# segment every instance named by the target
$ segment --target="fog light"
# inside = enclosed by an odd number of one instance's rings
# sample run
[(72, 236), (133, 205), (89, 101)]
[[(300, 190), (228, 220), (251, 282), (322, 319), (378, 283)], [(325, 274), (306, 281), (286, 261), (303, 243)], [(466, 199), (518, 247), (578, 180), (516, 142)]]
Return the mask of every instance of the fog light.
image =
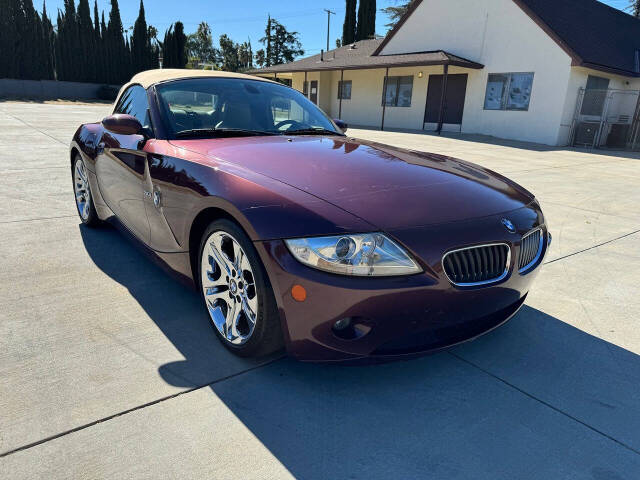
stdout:
[(345, 330), (351, 326), (351, 318), (344, 318), (335, 322), (334, 326), (333, 327), (334, 330), (339, 332)]

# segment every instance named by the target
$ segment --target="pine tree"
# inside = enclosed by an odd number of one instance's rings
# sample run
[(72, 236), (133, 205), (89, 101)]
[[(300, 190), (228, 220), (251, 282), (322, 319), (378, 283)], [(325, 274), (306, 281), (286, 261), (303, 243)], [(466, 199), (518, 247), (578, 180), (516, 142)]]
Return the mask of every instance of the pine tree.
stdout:
[(222, 63), (221, 67), (223, 71), (237, 72), (240, 66), (239, 49), (239, 45), (233, 42), (227, 34), (221, 35), (219, 40), (221, 61)]
[(346, 8), (344, 21), (343, 26), (342, 45), (346, 45), (351, 44), (355, 41), (356, 29), (356, 6), (357, 0), (346, 0)]
[[(390, 28), (394, 28), (397, 23), (407, 12), (414, 0), (408, 0), (410, 1), (405, 1), (401, 4), (396, 6), (389, 6), (381, 9), (382, 12), (389, 16), (390, 22), (385, 25)], [(635, 0), (638, 1), (640, 4), (640, 0)]]
[(366, 40), (374, 37), (375, 33), (376, 4), (376, 0), (360, 0), (357, 17), (356, 40)]
[(261, 50), (257, 52), (256, 59), (259, 64), (263, 61), (268, 66), (275, 65), (292, 61), (296, 56), (304, 54), (299, 38), (298, 32), (288, 32), (285, 27), (276, 20), (269, 17), (266, 31), (267, 35), (259, 40), (266, 45), (266, 50), (263, 55)]

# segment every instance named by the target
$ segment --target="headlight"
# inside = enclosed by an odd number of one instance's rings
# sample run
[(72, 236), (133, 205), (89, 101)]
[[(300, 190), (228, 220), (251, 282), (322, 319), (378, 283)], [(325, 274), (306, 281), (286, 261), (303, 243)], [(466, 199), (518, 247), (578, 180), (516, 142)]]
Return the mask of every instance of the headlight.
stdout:
[(322, 270), (345, 275), (372, 276), (383, 276), (404, 275), (418, 273), (423, 271), (412, 258), (399, 246), (385, 235), (376, 233), (331, 236), (284, 240), (293, 256), (303, 264)]

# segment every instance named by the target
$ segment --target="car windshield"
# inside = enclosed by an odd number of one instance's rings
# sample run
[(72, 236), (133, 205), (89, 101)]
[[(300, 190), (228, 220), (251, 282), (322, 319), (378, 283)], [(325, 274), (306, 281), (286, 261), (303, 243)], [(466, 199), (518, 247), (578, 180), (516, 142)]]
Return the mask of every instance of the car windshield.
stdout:
[(315, 105), (299, 92), (291, 88), (274, 83), (248, 79), (211, 77), (204, 79), (189, 79), (169, 82), (157, 85), (156, 88), (161, 108), (171, 135), (176, 138), (220, 136), (235, 136), (293, 134), (306, 134), (343, 135), (330, 119)]

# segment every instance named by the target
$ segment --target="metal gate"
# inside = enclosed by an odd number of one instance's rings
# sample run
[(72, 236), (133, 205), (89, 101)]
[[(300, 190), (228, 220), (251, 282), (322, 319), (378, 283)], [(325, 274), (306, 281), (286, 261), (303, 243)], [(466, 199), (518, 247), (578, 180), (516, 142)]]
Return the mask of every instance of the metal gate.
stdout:
[(580, 88), (577, 99), (570, 137), (570, 145), (593, 148), (640, 149), (640, 112), (639, 107), (640, 91), (634, 90), (606, 89), (607, 90)]

